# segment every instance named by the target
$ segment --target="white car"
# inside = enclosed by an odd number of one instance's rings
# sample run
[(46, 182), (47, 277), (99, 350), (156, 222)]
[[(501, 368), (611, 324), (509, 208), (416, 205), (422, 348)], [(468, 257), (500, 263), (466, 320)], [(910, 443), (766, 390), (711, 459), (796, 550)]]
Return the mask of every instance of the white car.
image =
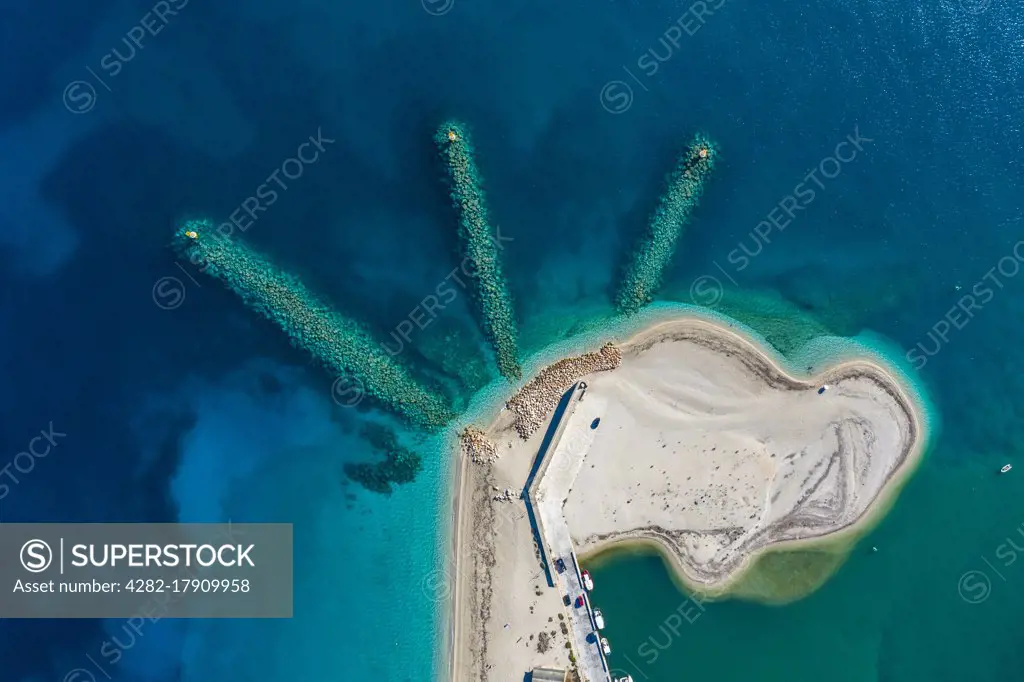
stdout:
[(594, 609), (594, 619), (596, 626), (598, 630), (604, 629), (605, 625), (603, 615), (600, 609)]

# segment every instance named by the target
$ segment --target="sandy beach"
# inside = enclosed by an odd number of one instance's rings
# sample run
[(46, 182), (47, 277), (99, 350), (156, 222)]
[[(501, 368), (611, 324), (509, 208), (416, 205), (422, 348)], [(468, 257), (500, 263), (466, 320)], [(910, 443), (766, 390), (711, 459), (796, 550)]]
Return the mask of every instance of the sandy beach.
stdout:
[(524, 442), (515, 432), (511, 415), (507, 412), (486, 430), (498, 448), (498, 458), (492, 463), (473, 462), (470, 455), (462, 453), (459, 500), (454, 540), (456, 544), (455, 571), (453, 578), (452, 677), (456, 680), (521, 680), (525, 672), (536, 666), (555, 665), (569, 667), (564, 607), (553, 588), (549, 587), (524, 503), (519, 498), (534, 460), (525, 453), (539, 450), (543, 436), (542, 429)]
[(624, 360), (618, 371), (589, 378), (590, 391), (608, 398), (608, 412), (602, 433), (584, 455), (584, 462), (564, 509), (578, 551), (587, 554), (622, 540), (645, 539), (662, 545), (687, 584), (714, 593), (722, 592), (758, 550), (796, 541), (820, 538), (851, 528), (899, 484), (921, 454), (922, 424), (916, 409), (891, 373), (873, 362), (852, 359), (832, 367), (808, 382), (788, 375), (765, 354), (744, 339), (703, 324), (682, 322), (659, 325), (620, 345)]
[[(560, 505), (577, 553), (586, 556), (623, 542), (656, 543), (685, 584), (710, 594), (723, 594), (759, 553), (774, 547), (819, 542), (873, 523), (922, 454), (924, 438), (922, 415), (894, 373), (871, 359), (846, 359), (808, 380), (788, 375), (762, 348), (723, 325), (696, 318), (682, 318), (650, 326), (632, 337), (583, 356), (553, 364), (537, 375), (481, 433), (494, 447), (481, 456), (478, 448), (463, 449), (458, 479), (453, 608), (452, 677), (457, 680), (519, 680), (535, 666), (570, 667), (570, 653), (580, 646), (563, 626), (572, 614), (556, 587), (549, 586), (541, 552), (521, 495), (542, 445), (550, 457), (572, 458), (571, 487)], [(581, 379), (587, 387), (572, 394), (586, 408), (568, 410), (553, 438), (545, 439), (558, 398)]]

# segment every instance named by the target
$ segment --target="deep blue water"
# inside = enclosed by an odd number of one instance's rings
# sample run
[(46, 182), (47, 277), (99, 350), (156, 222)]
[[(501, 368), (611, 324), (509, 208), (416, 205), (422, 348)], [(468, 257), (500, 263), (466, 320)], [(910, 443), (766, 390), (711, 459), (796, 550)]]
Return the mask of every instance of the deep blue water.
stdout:
[[(431, 460), (417, 482), (383, 498), (346, 483), (341, 466), (372, 456), (358, 435), (362, 421), (385, 416), (335, 405), (329, 378), (218, 283), (175, 259), (167, 246), (179, 220), (199, 215), (223, 221), (313, 134), (333, 140), (243, 236), (338, 305), (385, 336), (457, 265), (455, 227), (430, 137), (437, 122), (454, 115), (472, 125), (495, 221), (512, 240), (503, 253), (527, 351), (535, 350), (584, 320), (606, 313), (616, 270), (655, 202), (663, 175), (695, 130), (717, 139), (723, 157), (663, 287), (666, 297), (742, 308), (754, 294), (781, 297), (790, 307), (754, 308), (782, 325), (798, 314), (846, 336), (866, 328), (927, 355), (921, 373), (947, 423), (928, 466), (902, 501), (941, 496), (914, 492), (931, 481), (953, 505), (957, 530), (939, 547), (912, 532), (929, 517), (895, 517), (890, 528), (915, 560), (893, 565), (905, 581), (926, 563), (945, 593), (919, 592), (920, 600), (951, 600), (941, 615), (955, 632), (978, 633), (979, 623), (1010, 623), (1024, 601), (1024, 582), (1010, 580), (982, 611), (958, 612), (957, 578), (1017, 528), (1024, 513), (1016, 481), (994, 489), (987, 474), (1020, 456), (1022, 401), (1020, 241), (1024, 29), (1020, 3), (1007, 0), (780, 3), (725, 2), (695, 25), (690, 3), (640, 0), (328, 3), (323, 0), (263, 0), (247, 4), (186, 2), (131, 54), (122, 39), (155, 7), (150, 2), (41, 0), (9, 8), (0, 32), (0, 201), (1, 465), (50, 424), (68, 436), (0, 501), (2, 521), (286, 521), (296, 523), (295, 619), (287, 622), (158, 622), (126, 649), (120, 662), (93, 674), (126, 680), (428, 679), (436, 658), (431, 589), (445, 463)], [(0, 623), (4, 681), (62, 680), (124, 625), (116, 620)], [(457, 350), (460, 365), (494, 373), (462, 296), (414, 338), (408, 360), (463, 394), (475, 387), (438, 362), (445, 348)], [(757, 236), (754, 228), (851, 134), (870, 139), (783, 229)], [(940, 679), (926, 649), (899, 645), (859, 679)], [(960, 298), (986, 280), (993, 293), (940, 343), (928, 335)], [(185, 296), (173, 311), (154, 304), (154, 285), (167, 276), (180, 280)], [(916, 623), (865, 620), (872, 643)], [(704, 275), (726, 286), (722, 301), (690, 286)], [(982, 653), (977, 642), (960, 657), (945, 648), (952, 670)], [(744, 247), (757, 255), (741, 270), (729, 256)], [(682, 19), (693, 35), (670, 29)]]

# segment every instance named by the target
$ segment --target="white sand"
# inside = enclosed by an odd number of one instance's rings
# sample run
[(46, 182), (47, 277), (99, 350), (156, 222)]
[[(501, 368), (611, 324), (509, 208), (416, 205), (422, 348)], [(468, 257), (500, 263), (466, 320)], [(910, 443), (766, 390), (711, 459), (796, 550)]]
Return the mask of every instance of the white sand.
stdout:
[[(498, 447), (499, 458), (494, 464), (477, 464), (466, 461), (463, 467), (459, 515), (456, 584), (453, 603), (455, 621), (453, 679), (459, 681), (500, 682), (523, 679), (525, 672), (540, 666), (569, 666), (569, 651), (560, 625), (566, 612), (554, 588), (548, 587), (524, 503), (519, 498), (544, 435), (543, 427), (526, 442), (520, 439), (512, 425), (511, 415), (506, 414), (487, 430)], [(550, 640), (546, 651), (538, 652), (538, 637), (544, 632)], [(512, 501), (494, 501), (495, 496), (502, 497), (506, 488), (512, 489)]]
[[(897, 473), (919, 453), (921, 427), (906, 396), (890, 373), (869, 362), (844, 362), (810, 384), (787, 376), (754, 346), (731, 334), (717, 333), (708, 325), (682, 322), (660, 325), (624, 345), (621, 368), (587, 378), (590, 392), (608, 402), (597, 436), (582, 455), (584, 463), (563, 508), (578, 551), (585, 554), (611, 542), (640, 538), (659, 542), (683, 571), (686, 582), (713, 590), (732, 578), (755, 551), (783, 541), (819, 538), (849, 527), (863, 517)], [(590, 424), (573, 423), (564, 438), (590, 428)], [(816, 392), (821, 383), (830, 387), (823, 395)]]
[[(622, 541), (648, 540), (661, 544), (686, 582), (714, 591), (732, 581), (755, 553), (779, 542), (822, 538), (865, 521), (897, 485), (920, 456), (923, 434), (917, 409), (888, 371), (871, 362), (845, 361), (809, 383), (788, 377), (761, 350), (724, 327), (691, 318), (655, 325), (621, 344), (622, 362), (617, 369), (585, 375), (587, 408), (567, 419), (558, 442), (583, 459), (563, 508), (578, 553), (589, 553)], [(463, 462), (458, 495), (452, 673), (455, 680), (520, 680), (533, 666), (568, 666), (568, 652), (557, 615), (566, 613), (556, 590), (547, 586), (523, 502), (518, 499), (551, 417), (525, 441), (518, 436), (511, 412), (503, 412), (486, 430), (500, 456), (494, 464)], [(555, 630), (548, 652), (537, 653), (537, 634)], [(560, 375), (550, 391), (561, 394), (577, 378)], [(513, 501), (493, 501), (494, 487), (513, 490)], [(603, 414), (597, 431), (589, 430), (595, 408)], [(831, 386), (823, 396), (815, 391), (822, 381)]]

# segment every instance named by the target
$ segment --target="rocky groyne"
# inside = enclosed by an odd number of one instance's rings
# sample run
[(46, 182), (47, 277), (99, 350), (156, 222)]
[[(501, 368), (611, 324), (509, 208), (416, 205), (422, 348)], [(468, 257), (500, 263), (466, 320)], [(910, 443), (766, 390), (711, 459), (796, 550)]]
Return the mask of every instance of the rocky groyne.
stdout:
[(460, 240), (463, 246), (463, 255), (472, 280), (471, 287), (483, 333), (495, 351), (499, 373), (510, 380), (522, 377), (518, 356), (517, 329), (512, 301), (500, 261), (500, 244), (496, 230), (491, 226), (480, 174), (476, 165), (474, 149), (468, 131), (464, 125), (456, 121), (448, 121), (440, 126), (434, 138), (446, 167), (451, 190), (451, 200), (458, 214)]
[(351, 390), (360, 391), (409, 419), (412, 423), (430, 428), (444, 425), (454, 416), (446, 402), (418, 383), (406, 368), (389, 356), (361, 324), (336, 312), (295, 277), (279, 269), (267, 259), (239, 241), (220, 236), (210, 220), (188, 221), (174, 236), (174, 248), (208, 274), (220, 279), (251, 308), (276, 324), (288, 335), (294, 345), (305, 350), (331, 372), (351, 379)]
[(649, 222), (647, 231), (633, 253), (616, 297), (616, 305), (621, 312), (632, 313), (651, 302), (661, 282), (665, 268), (675, 253), (677, 243), (702, 193), (708, 175), (714, 167), (718, 153), (710, 139), (703, 135), (697, 135), (668, 178), (666, 191), (662, 196)]

